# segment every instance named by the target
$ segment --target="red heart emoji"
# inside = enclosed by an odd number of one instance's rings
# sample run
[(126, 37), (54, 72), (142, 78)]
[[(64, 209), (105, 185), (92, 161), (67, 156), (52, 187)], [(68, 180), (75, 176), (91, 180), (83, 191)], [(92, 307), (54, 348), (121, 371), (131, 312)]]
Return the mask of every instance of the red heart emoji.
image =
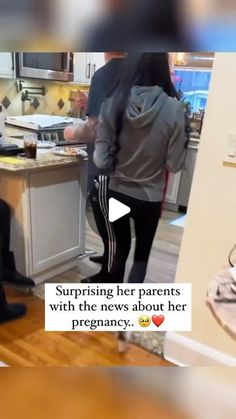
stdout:
[(165, 318), (163, 315), (156, 316), (158, 315), (153, 315), (152, 318), (152, 322), (158, 327), (160, 327), (163, 322), (164, 322)]

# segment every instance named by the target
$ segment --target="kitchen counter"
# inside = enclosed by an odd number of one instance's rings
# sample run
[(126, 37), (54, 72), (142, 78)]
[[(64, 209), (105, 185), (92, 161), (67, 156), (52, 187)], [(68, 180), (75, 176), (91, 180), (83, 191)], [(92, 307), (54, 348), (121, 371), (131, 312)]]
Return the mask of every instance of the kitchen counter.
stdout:
[(84, 157), (68, 157), (58, 156), (49, 151), (41, 150), (37, 150), (37, 159), (33, 160), (34, 159), (27, 159), (23, 157), (6, 157), (0, 156), (0, 170), (12, 171), (14, 172), (27, 171), (31, 171), (38, 170), (50, 167), (55, 167), (53, 168), (64, 166), (69, 166), (78, 164), (82, 160), (88, 159)]
[(10, 206), (12, 211), (11, 232), (11, 245), (15, 255), (17, 268), (23, 273), (31, 277), (36, 284), (44, 281), (70, 269), (77, 265), (79, 255), (85, 251), (85, 228), (86, 216), (85, 211), (87, 195), (87, 158), (66, 157), (56, 156), (51, 152), (39, 150), (37, 159), (33, 160), (17, 157), (0, 157), (0, 198), (6, 201)]
[(87, 158), (80, 157), (68, 157), (58, 156), (49, 151), (41, 150), (37, 150), (37, 159), (33, 160), (34, 159), (27, 159), (23, 157), (6, 157), (0, 156), (0, 170), (8, 170), (13, 172), (32, 171), (42, 169), (49, 167), (54, 167), (69, 166), (77, 164), (82, 160), (87, 160)]

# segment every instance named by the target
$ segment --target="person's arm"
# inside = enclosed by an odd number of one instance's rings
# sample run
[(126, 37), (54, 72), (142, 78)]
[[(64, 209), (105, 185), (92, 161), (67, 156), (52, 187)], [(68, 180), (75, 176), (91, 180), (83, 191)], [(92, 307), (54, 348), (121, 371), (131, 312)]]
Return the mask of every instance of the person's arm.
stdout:
[(82, 140), (87, 143), (92, 142), (96, 139), (96, 127), (100, 110), (100, 104), (98, 100), (99, 94), (99, 84), (97, 80), (96, 72), (92, 79), (90, 89), (88, 95), (78, 90), (78, 95), (76, 99), (76, 103), (79, 109), (83, 109), (86, 113), (88, 117), (87, 121), (80, 124), (76, 127), (67, 127), (64, 132), (64, 138), (69, 141), (78, 140)]
[(86, 114), (87, 113), (88, 107), (89, 98), (88, 93), (83, 92), (79, 90), (78, 89), (77, 94), (75, 100), (76, 106), (77, 106), (79, 110), (83, 110)]
[(166, 167), (171, 173), (176, 173), (183, 168), (185, 162), (186, 152), (186, 142), (185, 121), (185, 117), (184, 110), (181, 103), (179, 105), (176, 112), (176, 117), (175, 126), (169, 141), (167, 153), (166, 163)]
[(70, 126), (66, 127), (64, 131), (64, 136), (65, 140), (70, 141), (74, 141), (81, 140), (87, 143), (93, 142), (96, 138), (96, 134), (97, 118), (90, 118), (85, 122), (81, 123), (74, 127)]
[(95, 141), (95, 148), (93, 156), (93, 160), (95, 164), (99, 169), (107, 171), (112, 171), (113, 167), (114, 159), (114, 147), (115, 135), (114, 130), (111, 125), (111, 122), (104, 118), (104, 109), (107, 101), (102, 107), (97, 129), (97, 137)]

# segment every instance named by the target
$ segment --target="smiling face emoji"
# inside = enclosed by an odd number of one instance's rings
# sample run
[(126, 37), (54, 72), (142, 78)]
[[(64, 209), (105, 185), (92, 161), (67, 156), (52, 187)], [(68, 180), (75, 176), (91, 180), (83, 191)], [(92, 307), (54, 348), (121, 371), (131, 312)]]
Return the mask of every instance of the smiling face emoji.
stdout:
[(146, 328), (150, 326), (151, 322), (151, 318), (147, 315), (143, 315), (139, 317), (138, 321), (140, 326), (144, 328)]

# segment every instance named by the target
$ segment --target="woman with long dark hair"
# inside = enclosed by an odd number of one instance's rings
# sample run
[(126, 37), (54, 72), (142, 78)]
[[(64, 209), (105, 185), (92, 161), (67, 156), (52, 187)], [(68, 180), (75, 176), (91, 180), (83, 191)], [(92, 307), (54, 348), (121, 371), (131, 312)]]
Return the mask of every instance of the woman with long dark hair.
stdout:
[(166, 53), (146, 53), (139, 55), (129, 54), (125, 60), (121, 77), (119, 82), (102, 106), (94, 154), (94, 161), (97, 167), (111, 173), (110, 190), (110, 196), (129, 206), (131, 210), (129, 214), (113, 223), (116, 240), (116, 253), (111, 275), (110, 282), (123, 282), (126, 262), (129, 254), (131, 243), (131, 235), (130, 218), (133, 218), (136, 242), (133, 265), (129, 277), (129, 282), (142, 283), (145, 278), (149, 256), (160, 216), (165, 187), (165, 177), (166, 169), (171, 172), (178, 172), (184, 165), (186, 144), (184, 108), (178, 100), (178, 95), (171, 80), (168, 56)]

